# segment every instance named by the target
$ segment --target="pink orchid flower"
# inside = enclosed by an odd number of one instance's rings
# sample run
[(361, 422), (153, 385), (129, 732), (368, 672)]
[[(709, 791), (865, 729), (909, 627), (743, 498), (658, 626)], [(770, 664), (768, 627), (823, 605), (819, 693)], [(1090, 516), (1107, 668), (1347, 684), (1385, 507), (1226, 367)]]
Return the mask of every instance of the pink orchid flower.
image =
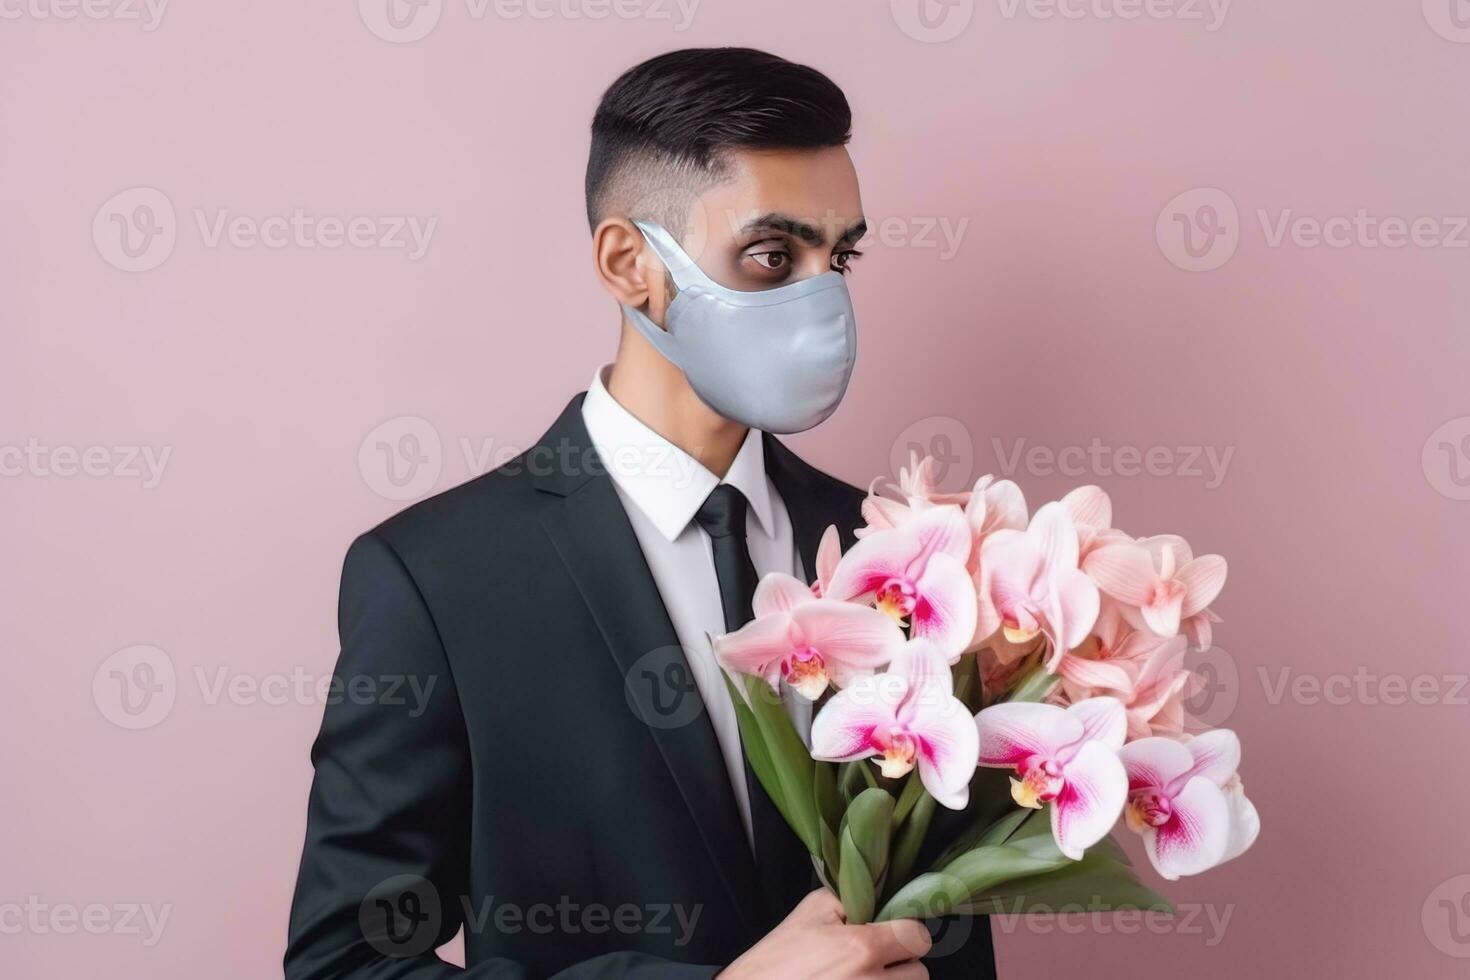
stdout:
[(944, 505), (966, 506), (971, 496), (969, 492), (952, 493), (939, 491), (933, 476), (934, 459), (930, 457), (919, 458), (917, 453), (911, 453), (909, 466), (900, 468), (898, 484), (889, 488), (897, 491), (900, 499), (884, 496), (877, 492), (877, 479), (872, 485), (861, 509), (867, 526), (856, 531), (859, 538), (875, 531), (895, 528), (901, 526), (917, 514), (931, 506)]
[(823, 595), (842, 555), (839, 534), (836, 525), (829, 525), (820, 540), (815, 559), (817, 577), (810, 587), (813, 595), (819, 597)]
[(887, 664), (904, 645), (903, 633), (891, 618), (869, 607), (812, 596), (811, 588), (790, 575), (770, 573), (760, 581), (753, 599), (754, 619), (739, 630), (716, 638), (713, 643), (717, 661), (728, 670), (762, 677), (775, 689), (783, 681), (804, 697), (815, 701), (831, 684), (841, 688)]
[(1075, 861), (1110, 831), (1122, 810), (1128, 793), (1128, 779), (1117, 752), (1123, 747), (1126, 723), (1122, 704), (1114, 698), (1100, 697), (1084, 700), (1065, 708), (1046, 703), (1006, 702), (984, 709), (975, 717), (980, 744), (978, 760), (981, 767), (1016, 769), (1011, 782), (1013, 800), (1023, 807), (1039, 809), (1050, 802), (1052, 833), (1061, 852)]
[(973, 639), (976, 621), (976, 606), (973, 582), (965, 567), (971, 545), (970, 532), (962, 511), (952, 504), (929, 507), (900, 527), (877, 531), (861, 539), (839, 562), (823, 594), (843, 601), (871, 602), (897, 621), (907, 620), (913, 636), (931, 639), (952, 664)]
[(1115, 600), (1105, 600), (1092, 635), (1077, 649), (1064, 655), (1056, 671), (1061, 677), (1060, 697), (1064, 705), (1100, 695), (1115, 696), (1125, 705), (1130, 739), (1181, 731), (1183, 722), (1182, 696), (1193, 675), (1182, 665), (1187, 643), (1183, 637), (1161, 638), (1146, 630), (1134, 630), (1125, 623)]
[(917, 767), (923, 787), (940, 805), (957, 810), (966, 807), (979, 744), (975, 722), (964, 704), (953, 696), (950, 670), (943, 652), (929, 640), (915, 639), (906, 644), (885, 673), (861, 677), (832, 697), (814, 718), (811, 731), (812, 757), (821, 761), (846, 762), (876, 757), (885, 778), (900, 778)]
[(1084, 560), (1093, 550), (1107, 544), (1133, 541), (1126, 533), (1111, 527), (1112, 517), (1112, 505), (1109, 497), (1100, 487), (1088, 485), (1071, 490), (1060, 501), (1068, 510), (1078, 531), (1080, 558)]
[(1240, 744), (1234, 732), (1216, 729), (1186, 741), (1160, 737), (1143, 738), (1125, 746), (1120, 754), (1128, 774), (1129, 790), (1125, 816), (1129, 827), (1143, 836), (1146, 851), (1157, 872), (1167, 880), (1201, 873), (1245, 852), (1259, 832), (1259, 817), (1244, 793), (1236, 773), (1240, 757)]
[(979, 608), (975, 640), (983, 641), (998, 630), (1011, 644), (1024, 644), (1043, 633), (1054, 647), (1048, 659), (1048, 669), (1054, 671), (1064, 654), (1085, 641), (1098, 615), (1100, 599), (1096, 584), (1078, 568), (1079, 537), (1072, 519), (1063, 504), (1054, 501), (1040, 508), (1025, 531), (997, 530), (986, 540), (979, 563)]
[(996, 531), (1007, 530), (1023, 531), (1028, 523), (1027, 505), (1022, 491), (1014, 482), (1007, 480), (995, 481), (992, 475), (985, 475), (978, 480), (964, 507), (966, 518), (971, 527), (973, 542), (972, 552), (968, 567), (972, 575), (976, 574), (981, 550), (986, 540)]
[(1097, 548), (1086, 557), (1084, 568), (1102, 590), (1122, 602), (1124, 616), (1135, 627), (1148, 629), (1163, 638), (1179, 634), (1182, 624), (1187, 624), (1192, 633), (1208, 642), (1211, 618), (1206, 607), (1218, 596), (1226, 580), (1227, 568), (1225, 559), (1217, 555), (1193, 556), (1187, 543), (1178, 535), (1161, 535), (1129, 543), (1113, 543)]

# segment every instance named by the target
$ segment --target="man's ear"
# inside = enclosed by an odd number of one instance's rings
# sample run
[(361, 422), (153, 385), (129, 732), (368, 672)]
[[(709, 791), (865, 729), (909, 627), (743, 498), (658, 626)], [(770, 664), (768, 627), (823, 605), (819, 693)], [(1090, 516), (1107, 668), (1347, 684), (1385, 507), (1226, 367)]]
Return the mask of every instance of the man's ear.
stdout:
[(604, 288), (621, 304), (636, 308), (649, 304), (651, 310), (661, 310), (664, 304), (664, 266), (635, 225), (628, 218), (610, 217), (599, 223), (593, 233), (594, 264)]

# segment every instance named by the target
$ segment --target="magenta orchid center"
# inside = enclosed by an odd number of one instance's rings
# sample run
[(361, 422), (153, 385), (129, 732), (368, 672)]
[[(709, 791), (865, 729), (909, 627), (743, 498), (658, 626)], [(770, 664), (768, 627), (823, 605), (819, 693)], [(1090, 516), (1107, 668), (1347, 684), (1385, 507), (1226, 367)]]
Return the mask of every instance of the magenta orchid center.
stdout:
[(901, 623), (911, 615), (917, 602), (916, 592), (912, 584), (906, 580), (897, 578), (889, 578), (877, 591), (875, 599), (877, 608), (886, 613), (896, 621)]
[(1057, 798), (1065, 784), (1062, 764), (1056, 760), (1033, 756), (1017, 767), (1018, 778), (1012, 777), (1010, 781), (1012, 797), (1019, 806), (1037, 809)]
[(795, 649), (781, 662), (781, 673), (786, 683), (799, 694), (814, 702), (828, 688), (829, 678), (824, 659), (816, 649), (808, 645), (802, 645)]
[(1167, 823), (1173, 815), (1172, 802), (1168, 796), (1154, 788), (1132, 792), (1125, 809), (1125, 815), (1128, 826), (1138, 833), (1150, 827), (1158, 827)]
[(875, 730), (873, 736), (873, 744), (882, 754), (879, 760), (880, 771), (885, 778), (899, 778), (910, 772), (914, 767), (918, 746), (913, 736), (903, 726), (893, 726), (885, 735)]

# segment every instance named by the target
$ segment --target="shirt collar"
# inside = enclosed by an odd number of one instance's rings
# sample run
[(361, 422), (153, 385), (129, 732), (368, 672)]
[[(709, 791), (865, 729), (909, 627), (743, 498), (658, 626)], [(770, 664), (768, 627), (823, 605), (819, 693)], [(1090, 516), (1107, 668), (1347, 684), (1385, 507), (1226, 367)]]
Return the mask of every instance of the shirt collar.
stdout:
[(723, 481), (701, 463), (658, 434), (616, 401), (607, 390), (604, 381), (607, 366), (595, 374), (582, 406), (584, 424), (604, 466), (621, 492), (649, 519), (669, 542), (677, 538), (688, 526), (711, 491), (722, 482), (736, 488), (746, 498), (763, 534), (774, 536), (772, 493), (765, 469), (762, 433), (750, 429)]

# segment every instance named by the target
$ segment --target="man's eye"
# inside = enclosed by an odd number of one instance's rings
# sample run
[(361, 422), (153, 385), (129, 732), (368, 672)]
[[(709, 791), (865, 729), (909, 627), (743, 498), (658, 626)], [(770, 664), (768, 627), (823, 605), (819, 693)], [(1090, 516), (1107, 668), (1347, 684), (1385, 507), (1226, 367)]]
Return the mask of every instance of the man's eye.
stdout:
[(783, 251), (767, 251), (750, 253), (750, 257), (764, 268), (771, 270), (778, 270), (784, 268), (789, 264), (790, 258), (789, 254)]
[(846, 250), (835, 253), (832, 258), (832, 269), (844, 273), (848, 271), (851, 262), (861, 257), (863, 253), (856, 250)]

